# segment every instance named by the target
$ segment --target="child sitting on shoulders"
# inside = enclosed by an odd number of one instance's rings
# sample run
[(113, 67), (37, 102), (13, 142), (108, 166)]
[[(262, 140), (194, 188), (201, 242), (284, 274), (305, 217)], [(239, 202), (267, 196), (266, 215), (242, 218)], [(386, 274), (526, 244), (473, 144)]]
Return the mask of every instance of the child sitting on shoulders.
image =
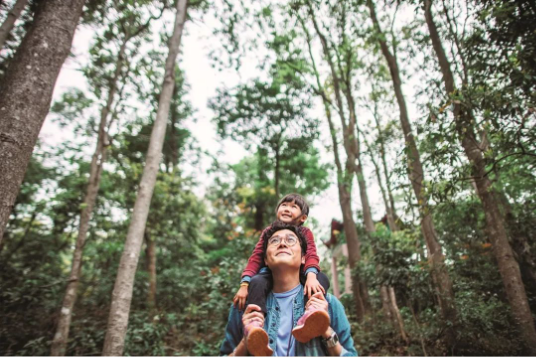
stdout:
[[(276, 208), (276, 220), (284, 223), (297, 226), (307, 241), (307, 247), (301, 281), (304, 285), (305, 303), (314, 294), (318, 292), (326, 293), (329, 287), (329, 279), (324, 273), (320, 272), (319, 261), (313, 234), (308, 228), (302, 226), (309, 214), (309, 206), (301, 195), (295, 194), (288, 194), (281, 199)], [(249, 304), (254, 304), (259, 306), (264, 315), (266, 315), (266, 298), (272, 287), (272, 275), (269, 269), (265, 266), (263, 254), (263, 242), (264, 234), (271, 226), (263, 231), (243, 272), (239, 289), (232, 302), (242, 311)], [(317, 332), (324, 332), (328, 327), (319, 327), (318, 322), (328, 325), (324, 312), (313, 309), (306, 311), (303, 317), (299, 319), (297, 326), (293, 330), (293, 336), (299, 341), (304, 343), (317, 336)], [(256, 350), (255, 344), (248, 345), (249, 336), (267, 335), (262, 327), (247, 327), (245, 329), (248, 348), (251, 354), (256, 355), (267, 355), (267, 347), (260, 347)]]

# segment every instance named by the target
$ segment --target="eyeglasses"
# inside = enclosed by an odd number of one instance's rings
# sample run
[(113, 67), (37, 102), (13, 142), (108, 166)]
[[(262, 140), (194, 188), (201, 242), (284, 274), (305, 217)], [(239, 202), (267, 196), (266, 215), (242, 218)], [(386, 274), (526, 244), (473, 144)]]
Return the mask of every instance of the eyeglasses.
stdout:
[(283, 239), (288, 246), (293, 246), (298, 242), (298, 238), (297, 237), (290, 234), (288, 234), (288, 235), (284, 237), (280, 236), (273, 236), (268, 240), (268, 244), (271, 245), (279, 245)]

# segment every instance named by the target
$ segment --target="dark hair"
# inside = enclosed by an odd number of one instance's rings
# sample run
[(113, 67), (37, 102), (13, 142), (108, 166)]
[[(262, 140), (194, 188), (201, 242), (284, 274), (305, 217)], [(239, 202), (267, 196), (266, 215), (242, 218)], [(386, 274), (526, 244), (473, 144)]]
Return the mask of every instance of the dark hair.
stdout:
[(298, 238), (301, 247), (302, 255), (306, 255), (307, 246), (307, 242), (305, 237), (302, 232), (301, 228), (298, 226), (292, 225), (279, 221), (275, 221), (271, 226), (264, 231), (262, 236), (263, 244), (263, 256), (266, 257), (266, 254), (268, 245), (268, 241), (277, 231), (284, 230), (289, 230), (296, 234)]
[(309, 207), (305, 199), (300, 195), (295, 193), (291, 193), (286, 195), (281, 199), (276, 207), (275, 212), (277, 213), (279, 208), (282, 203), (293, 202), (298, 205), (298, 206), (301, 210), (301, 214), (304, 215), (308, 216), (309, 214)]

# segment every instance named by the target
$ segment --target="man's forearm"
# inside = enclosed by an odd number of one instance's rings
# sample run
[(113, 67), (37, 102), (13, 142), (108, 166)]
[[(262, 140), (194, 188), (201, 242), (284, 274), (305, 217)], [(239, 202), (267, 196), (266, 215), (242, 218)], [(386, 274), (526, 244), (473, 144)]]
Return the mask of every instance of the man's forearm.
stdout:
[[(327, 346), (328, 355), (331, 356), (340, 356), (343, 348), (340, 342), (338, 341), (336, 345), (334, 347), (328, 348)], [(329, 339), (334, 331), (330, 326), (329, 329), (322, 336), (323, 340)]]

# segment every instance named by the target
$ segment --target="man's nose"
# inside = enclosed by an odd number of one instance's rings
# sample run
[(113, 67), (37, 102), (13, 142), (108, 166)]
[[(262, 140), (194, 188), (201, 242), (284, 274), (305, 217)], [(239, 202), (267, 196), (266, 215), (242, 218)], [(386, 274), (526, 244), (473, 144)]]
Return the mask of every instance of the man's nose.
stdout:
[(280, 242), (279, 246), (283, 246), (288, 247), (288, 244), (286, 240), (285, 239), (281, 239)]

